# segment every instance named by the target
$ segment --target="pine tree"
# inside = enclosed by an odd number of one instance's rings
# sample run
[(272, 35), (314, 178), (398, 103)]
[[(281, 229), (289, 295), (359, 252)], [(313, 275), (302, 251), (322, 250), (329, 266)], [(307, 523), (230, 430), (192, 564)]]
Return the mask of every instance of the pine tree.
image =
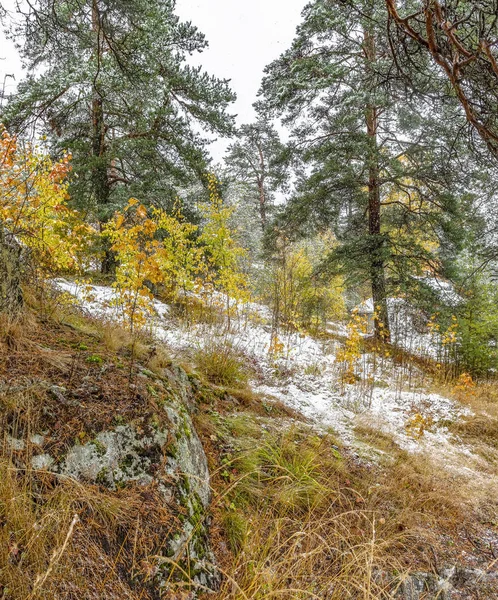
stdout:
[(497, 108), (498, 96), (498, 24), (497, 20), (498, 6), (496, 1), (473, 2), (468, 0), (453, 0), (449, 2), (442, 2), (435, 0), (411, 0), (400, 5), (394, 0), (386, 0), (386, 5), (394, 27), (390, 28), (390, 42), (401, 57), (410, 56), (415, 66), (417, 59), (412, 46), (419, 46), (423, 53), (427, 53), (445, 76), (456, 97), (463, 107), (466, 118), (494, 156), (498, 158), (498, 112)]
[(242, 125), (238, 133), (238, 140), (229, 147), (225, 160), (229, 174), (236, 182), (244, 184), (245, 189), (243, 195), (245, 200), (256, 206), (262, 231), (264, 232), (271, 217), (275, 198), (275, 192), (285, 186), (287, 173), (286, 154), (285, 146), (280, 140), (279, 134), (268, 116), (261, 113), (253, 124)]
[[(303, 19), (291, 48), (267, 68), (262, 90), (267, 106), (292, 127), (291, 145), (305, 166), (296, 191), (283, 216), (284, 222), (298, 229), (310, 224), (319, 229), (334, 225), (337, 238), (343, 243), (333, 256), (350, 278), (369, 280), (377, 313), (376, 336), (389, 340), (387, 297), (390, 289), (407, 285), (414, 270), (420, 269), (423, 260), (432, 259), (431, 269), (439, 265), (443, 252), (436, 256), (428, 256), (414, 236), (406, 236), (402, 248), (392, 231), (406, 223), (423, 222), (433, 230), (441, 245), (447, 244), (453, 227), (459, 190), (454, 179), (453, 153), (448, 148), (460, 145), (455, 130), (462, 122), (453, 104), (442, 106), (438, 114), (434, 113), (429, 95), (414, 94), (397, 71), (386, 38), (387, 13), (385, 7), (371, 0), (335, 2), (316, 0), (303, 10)], [(431, 73), (422, 81), (433, 95), (438, 91), (439, 80)]]
[(175, 14), (175, 0), (38, 0), (31, 3), (21, 22), (11, 29), (12, 37), (25, 40), (20, 49), (29, 73), (8, 103), (2, 118), (12, 132), (27, 132), (33, 129), (49, 137), (55, 155), (68, 149), (72, 150), (74, 176), (70, 191), (77, 206), (91, 212), (103, 223), (133, 195), (148, 203), (163, 204), (174, 197), (174, 187), (188, 184), (205, 172), (208, 156), (206, 150), (207, 140), (201, 130), (211, 134), (228, 135), (232, 130), (233, 122), (226, 109), (234, 97), (226, 80), (219, 80), (185, 63), (188, 56), (207, 47), (205, 37), (190, 23), (182, 23)]

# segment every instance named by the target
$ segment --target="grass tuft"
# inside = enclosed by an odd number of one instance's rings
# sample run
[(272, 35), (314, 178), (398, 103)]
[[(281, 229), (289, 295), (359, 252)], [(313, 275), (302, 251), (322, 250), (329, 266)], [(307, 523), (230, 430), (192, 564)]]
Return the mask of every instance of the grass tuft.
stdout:
[(243, 362), (242, 358), (229, 343), (218, 343), (198, 350), (195, 354), (194, 359), (195, 363), (200, 374), (210, 382), (216, 385), (242, 388), (247, 385), (248, 375)]

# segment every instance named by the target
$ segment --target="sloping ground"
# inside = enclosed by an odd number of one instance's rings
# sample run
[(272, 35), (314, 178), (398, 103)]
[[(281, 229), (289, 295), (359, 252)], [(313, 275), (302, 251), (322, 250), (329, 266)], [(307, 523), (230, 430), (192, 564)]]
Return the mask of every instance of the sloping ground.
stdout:
[(45, 298), (42, 313), (27, 313), (20, 322), (12, 322), (0, 315), (0, 426), (2, 445), (0, 460), (0, 597), (6, 600), (48, 599), (111, 600), (186, 597), (193, 590), (218, 588), (219, 576), (210, 547), (206, 519), (211, 493), (206, 456), (191, 420), (201, 388), (198, 382), (148, 346), (132, 347), (124, 332), (82, 317), (75, 310), (61, 312)]
[[(319, 340), (295, 332), (283, 333), (279, 340), (281, 347), (277, 353), (269, 353), (272, 340), (268, 311), (265, 307), (253, 303), (244, 307), (238, 317), (231, 320), (230, 329), (218, 323), (211, 324), (187, 323), (170, 316), (170, 307), (156, 300), (154, 304), (156, 315), (151, 324), (151, 332), (179, 356), (188, 356), (199, 349), (232, 347), (255, 371), (252, 383), (254, 391), (276, 398), (314, 422), (321, 429), (331, 428), (338, 433), (343, 441), (359, 450), (365, 449), (354, 432), (357, 425), (367, 422), (392, 437), (400, 447), (411, 452), (434, 452), (446, 468), (464, 471), (473, 467), (475, 476), (484, 465), (480, 457), (449, 431), (449, 425), (472, 415), (472, 411), (458, 402), (433, 392), (432, 380), (419, 368), (412, 364), (397, 365), (384, 352), (363, 354), (356, 367), (359, 383), (351, 384), (343, 383), (341, 367), (336, 360), (336, 353), (340, 343), (333, 339)], [(72, 283), (60, 280), (57, 284), (60, 288), (74, 295), (90, 314), (110, 318), (119, 318), (119, 309), (112, 303), (117, 299), (114, 290), (101, 286), (79, 287)]]
[[(157, 315), (150, 322), (151, 333), (165, 344), (177, 359), (194, 360), (199, 352), (235, 352), (252, 374), (252, 390), (230, 390), (238, 405), (236, 414), (224, 391), (208, 400), (197, 420), (211, 464), (215, 494), (214, 510), (215, 548), (225, 578), (220, 598), (310, 597), (315, 598), (391, 598), (396, 588), (404, 599), (445, 597), (450, 598), (498, 598), (495, 577), (498, 552), (497, 470), (498, 436), (496, 409), (498, 399), (490, 391), (486, 400), (462, 396), (466, 403), (434, 392), (432, 381), (415, 362), (398, 365), (389, 356), (365, 353), (357, 367), (359, 383), (345, 384), (334, 355), (340, 342), (334, 339), (320, 340), (297, 334), (281, 336), (279, 353), (268, 354), (271, 338), (264, 307), (248, 306), (228, 328), (221, 322), (186, 324), (166, 305), (156, 302)], [(112, 289), (96, 286), (83, 291), (67, 281), (57, 284), (75, 295), (88, 312), (106, 318), (117, 315)], [(282, 404), (298, 412), (294, 418), (282, 416)], [(413, 570), (423, 573), (417, 580), (408, 576)], [(307, 418), (309, 425), (300, 424), (299, 412)]]

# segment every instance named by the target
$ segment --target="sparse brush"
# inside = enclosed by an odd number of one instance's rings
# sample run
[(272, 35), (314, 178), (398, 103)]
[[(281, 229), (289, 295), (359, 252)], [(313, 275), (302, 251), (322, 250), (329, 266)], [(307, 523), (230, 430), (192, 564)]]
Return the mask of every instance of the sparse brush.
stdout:
[(246, 387), (248, 376), (242, 358), (228, 342), (215, 344), (200, 349), (195, 353), (194, 360), (198, 370), (208, 381), (216, 385), (220, 385), (236, 387)]
[(119, 352), (125, 347), (129, 346), (131, 342), (131, 335), (129, 331), (115, 323), (107, 323), (103, 326), (101, 334), (103, 342), (108, 349), (113, 352)]
[(151, 353), (150, 358), (147, 364), (147, 368), (153, 372), (161, 376), (164, 369), (171, 365), (171, 358), (167, 351), (166, 351), (164, 347), (154, 347)]
[(160, 554), (164, 544), (165, 534), (175, 521), (153, 487), (131, 488), (113, 492), (48, 473), (16, 469), (12, 463), (5, 460), (0, 463), (0, 587), (10, 600), (44, 600), (50, 598), (67, 599), (77, 597), (82, 600), (96, 598), (150, 600), (153, 596), (149, 582), (148, 566), (156, 566), (155, 555)]
[(309, 376), (316, 377), (320, 377), (323, 373), (325, 369), (323, 365), (319, 363), (311, 363), (305, 367), (304, 373)]
[(226, 577), (218, 599), (323, 598), (332, 600), (355, 599), (380, 599), (387, 588), (397, 586), (392, 572), (402, 573), (403, 568), (396, 558), (395, 550), (404, 547), (405, 533), (395, 532), (387, 525), (383, 512), (376, 507), (370, 507), (360, 494), (344, 486), (342, 458), (332, 447), (332, 441), (329, 437), (319, 438), (291, 428), (280, 435), (271, 433), (251, 447), (246, 448), (223, 468), (222, 475), (234, 470), (227, 494), (218, 501), (224, 505), (221, 521), (233, 555), (233, 561), (225, 567)]
[(24, 310), (15, 315), (11, 315), (6, 313), (0, 313), (0, 351), (3, 346), (6, 351), (15, 350), (19, 349), (29, 336), (27, 335), (28, 331), (31, 337), (38, 327), (36, 321), (29, 310)]

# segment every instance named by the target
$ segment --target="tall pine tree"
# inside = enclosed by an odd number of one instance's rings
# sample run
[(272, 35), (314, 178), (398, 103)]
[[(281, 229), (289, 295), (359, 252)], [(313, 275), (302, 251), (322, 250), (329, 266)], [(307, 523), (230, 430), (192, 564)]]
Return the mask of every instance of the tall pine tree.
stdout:
[[(292, 128), (292, 146), (303, 161), (304, 169), (295, 193), (284, 214), (284, 221), (298, 227), (311, 221), (318, 229), (333, 225), (341, 245), (335, 256), (348, 276), (369, 281), (377, 313), (376, 335), (386, 340), (390, 338), (387, 305), (388, 293), (409, 286), (424, 264), (429, 269), (439, 267), (445, 252), (441, 250), (455, 232), (456, 199), (462, 190), (465, 174), (458, 183), (454, 176), (454, 150), (459, 144), (457, 130), (460, 116), (452, 104), (442, 107), (439, 114), (433, 113), (430, 93), (437, 93), (439, 83), (433, 73), (420, 78), (426, 87), (425, 94), (413, 94), (397, 71), (387, 41), (387, 12), (384, 5), (373, 0), (347, 1), (315, 0), (304, 9), (303, 19), (291, 48), (267, 68), (262, 90), (268, 108), (283, 117), (284, 122)], [(415, 234), (422, 230), (430, 231), (437, 242), (431, 246)], [(454, 128), (448, 116), (456, 117)]]
[(264, 232), (272, 215), (276, 191), (285, 187), (288, 171), (286, 161), (286, 150), (273, 123), (266, 115), (260, 113), (257, 120), (251, 124), (243, 125), (238, 132), (238, 140), (229, 147), (225, 160), (229, 175), (237, 182), (245, 185), (244, 199), (256, 206), (261, 228)]
[(228, 135), (232, 132), (233, 121), (226, 111), (234, 97), (226, 80), (219, 80), (187, 64), (188, 55), (207, 48), (205, 37), (190, 23), (182, 23), (175, 14), (175, 0), (37, 0), (28, 4), (27, 11), (11, 32), (14, 38), (24, 40), (19, 49), (27, 67), (28, 75), (8, 102), (2, 118), (12, 132), (37, 131), (48, 136), (55, 154), (67, 149), (72, 152), (74, 176), (70, 192), (78, 206), (87, 210), (103, 222), (131, 195), (159, 205), (173, 195), (176, 186), (188, 184), (205, 171), (208, 160), (206, 134)]

